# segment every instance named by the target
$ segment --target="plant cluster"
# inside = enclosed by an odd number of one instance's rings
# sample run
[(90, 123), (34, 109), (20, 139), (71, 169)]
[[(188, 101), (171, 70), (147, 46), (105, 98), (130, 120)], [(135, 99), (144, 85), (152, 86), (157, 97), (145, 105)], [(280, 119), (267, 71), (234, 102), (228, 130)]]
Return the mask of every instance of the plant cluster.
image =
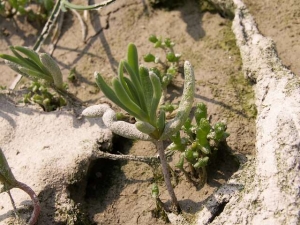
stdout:
[[(176, 165), (185, 175), (189, 181), (196, 185), (197, 183), (197, 179), (200, 179), (200, 184), (202, 185), (207, 182), (207, 177), (206, 168), (209, 162), (209, 159), (215, 155), (220, 147), (220, 143), (225, 141), (229, 135), (226, 131), (227, 128), (224, 122), (218, 122), (212, 126), (207, 118), (207, 106), (203, 103), (198, 103), (195, 110), (194, 115), (195, 124), (192, 124), (192, 119), (187, 119), (182, 128), (185, 135), (183, 137), (179, 131), (171, 137), (172, 143), (168, 146), (167, 150), (173, 150), (181, 152), (181, 155), (179, 161)], [(190, 170), (190, 174), (185, 171), (184, 164), (185, 160), (186, 161)]]
[[(63, 82), (62, 74), (58, 65), (51, 57), (51, 56), (45, 53), (38, 53), (38, 51), (43, 42), (49, 34), (55, 24), (60, 11), (66, 11), (67, 8), (77, 10), (92, 10), (101, 8), (115, 1), (116, 0), (108, 0), (98, 4), (85, 6), (73, 4), (66, 0), (57, 0), (53, 7), (53, 0), (38, 0), (39, 2), (44, 4), (46, 8), (50, 10), (53, 9), (42, 32), (34, 45), (33, 49), (19, 46), (11, 46), (10, 48), (13, 54), (14, 55), (0, 54), (0, 58), (3, 58), (8, 66), (20, 75), (18, 80), (16, 83), (23, 77), (25, 77), (33, 81), (33, 82), (29, 89), (29, 93), (24, 96), (24, 102), (27, 103), (34, 102), (38, 104), (46, 111), (52, 111), (59, 107), (66, 105), (66, 101), (72, 106), (78, 106), (83, 105), (81, 101), (66, 90), (66, 86)], [(22, 11), (22, 4), (27, 5), (29, 0), (20, 0), (20, 4), (17, 4), (19, 0), (9, 0), (8, 2), (13, 5), (14, 11), (18, 9)], [(5, 11), (5, 2), (0, 1), (0, 15), (3, 8)], [(50, 88), (56, 92), (57, 96), (54, 95), (47, 90)], [(75, 77), (67, 77), (74, 80)]]
[[(89, 10), (101, 8), (115, 1), (116, 0), (108, 0), (100, 4), (88, 6), (81, 6), (70, 3), (66, 0), (57, 0), (55, 6), (53, 0), (36, 0), (40, 11), (36, 13), (26, 7), (33, 2), (29, 0), (0, 0), (0, 16), (11, 17), (17, 14), (25, 15), (30, 20), (49, 18), (42, 32), (39, 36), (33, 48), (34, 49), (18, 46), (10, 46), (13, 55), (0, 54), (0, 58), (4, 59), (7, 65), (19, 74), (33, 81), (32, 85), (29, 87), (30, 92), (24, 96), (24, 102), (35, 102), (44, 108), (45, 111), (51, 111), (66, 104), (66, 100), (70, 103), (77, 106), (81, 105), (81, 101), (66, 91), (66, 87), (63, 83), (62, 74), (58, 65), (47, 53), (37, 53), (43, 42), (51, 31), (56, 22), (60, 10), (66, 10), (66, 8), (81, 10)], [(31, 216), (28, 222), (31, 225), (36, 224), (40, 211), (40, 204), (37, 196), (31, 188), (25, 184), (16, 180), (0, 147), (0, 193), (5, 192), (9, 194), (13, 207), (16, 214), (16, 208), (12, 197), (10, 193), (10, 189), (15, 188), (21, 189), (29, 195), (33, 203), (34, 208)], [(56, 97), (48, 91), (49, 86), (60, 96)], [(0, 86), (0, 90), (5, 87)]]
[(160, 101), (159, 108), (167, 113), (167, 118), (171, 118), (175, 115), (173, 112), (177, 110), (178, 106), (177, 104), (170, 103), (166, 98), (167, 91), (167, 87), (171, 84), (173, 79), (178, 75), (180, 67), (179, 63), (180, 63), (181, 54), (175, 53), (174, 49), (175, 43), (169, 38), (164, 39), (155, 35), (151, 35), (148, 39), (153, 45), (154, 49), (162, 49), (165, 54), (165, 59), (163, 60), (149, 52), (149, 53), (143, 56), (144, 61), (148, 63), (154, 63), (155, 66), (150, 68), (149, 70), (154, 72), (160, 79), (161, 84), (163, 92), (162, 97)]
[[(101, 116), (105, 125), (115, 133), (127, 138), (145, 140), (154, 142), (158, 151), (165, 183), (173, 204), (173, 210), (179, 212), (180, 208), (170, 179), (170, 172), (163, 143), (164, 140), (172, 140), (172, 144), (167, 149), (181, 152), (180, 159), (176, 166), (185, 174), (188, 180), (195, 183), (198, 177), (202, 183), (206, 182), (206, 167), (210, 158), (216, 153), (220, 143), (230, 135), (226, 132), (226, 124), (219, 122), (212, 126), (207, 118), (207, 107), (202, 103), (197, 104), (194, 116), (195, 125), (189, 117), (193, 104), (195, 87), (193, 68), (189, 62), (184, 62), (184, 74), (185, 78), (183, 94), (179, 106), (168, 102), (164, 103), (164, 97), (167, 87), (178, 72), (180, 55), (173, 52), (174, 43), (169, 39), (163, 40), (153, 35), (148, 39), (154, 43), (154, 47), (163, 49), (166, 54), (166, 64), (150, 53), (143, 57), (146, 62), (159, 63), (164, 68), (154, 67), (149, 69), (143, 65), (139, 65), (137, 49), (134, 44), (128, 44), (127, 58), (119, 63), (118, 76), (113, 79), (110, 87), (100, 73), (95, 72), (96, 83), (108, 99), (130, 114), (137, 121), (133, 124), (118, 120), (119, 116), (106, 104), (98, 105), (89, 107), (81, 113), (85, 116)], [(34, 102), (43, 107), (45, 111), (51, 111), (66, 104), (69, 99), (60, 69), (55, 61), (47, 53), (38, 53), (28, 48), (16, 46), (10, 48), (13, 55), (0, 54), (10, 68), (33, 81), (29, 93), (24, 96), (24, 102)], [(152, 193), (156, 200), (157, 208), (166, 211), (165, 207), (159, 198), (159, 190), (155, 183)], [(48, 91), (48, 87), (52, 88), (60, 97), (56, 97)], [(184, 165), (185, 161), (191, 169), (191, 173), (186, 172)], [(175, 112), (170, 118), (166, 117), (166, 112)], [(180, 131), (184, 132), (183, 137)]]
[(48, 112), (56, 110), (58, 108), (62, 107), (66, 105), (66, 103), (65, 99), (58, 95), (59, 96), (54, 95), (53, 93), (49, 92), (47, 87), (36, 80), (35, 82), (30, 83), (32, 84), (28, 87), (28, 93), (24, 95), (23, 99), (24, 103), (35, 103), (39, 105), (43, 108), (44, 111)]
[[(140, 131), (149, 135), (154, 139), (159, 139), (164, 129), (165, 123), (165, 113), (162, 109), (157, 117), (158, 108), (160, 99), (162, 95), (162, 86), (158, 75), (144, 66), (139, 67), (137, 51), (136, 47), (132, 43), (128, 47), (128, 53), (127, 60), (121, 61), (119, 65), (118, 76), (113, 79), (112, 82), (113, 90), (108, 86), (101, 75), (97, 72), (96, 78), (96, 82), (105, 95), (112, 101), (137, 119), (136, 127)], [(124, 75), (124, 71), (129, 74), (129, 78)]]

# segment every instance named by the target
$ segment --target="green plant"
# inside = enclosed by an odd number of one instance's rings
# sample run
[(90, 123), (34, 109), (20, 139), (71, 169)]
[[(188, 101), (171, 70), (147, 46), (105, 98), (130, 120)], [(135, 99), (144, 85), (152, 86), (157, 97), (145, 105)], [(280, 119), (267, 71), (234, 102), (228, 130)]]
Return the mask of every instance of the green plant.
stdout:
[(28, 89), (29, 91), (26, 95), (25, 93), (23, 99), (24, 103), (36, 103), (42, 107), (44, 111), (48, 111), (47, 112), (56, 110), (58, 108), (62, 107), (66, 105), (66, 101), (60, 96), (56, 96), (48, 91), (48, 88), (44, 85), (40, 83), (37, 81), (31, 83), (30, 87)]
[(50, 86), (54, 86), (58, 89), (64, 90), (62, 75), (60, 69), (56, 63), (48, 54), (44, 53), (39, 54), (32, 50), (28, 48), (19, 46), (11, 46), (10, 48), (14, 55), (14, 56), (9, 55), (5, 54), (0, 54), (0, 58), (3, 58), (8, 66), (15, 71), (21, 74), (29, 79), (34, 81), (37, 80), (42, 80)]
[[(18, 73), (29, 79), (34, 82), (30, 88), (30, 93), (24, 96), (24, 101), (31, 102), (35, 102), (42, 106), (46, 111), (50, 111), (58, 107), (65, 105), (65, 99), (74, 106), (80, 104), (80, 100), (79, 100), (66, 91), (61, 71), (59, 67), (52, 57), (45, 53), (37, 53), (29, 48), (18, 46), (11, 46), (10, 48), (14, 55), (0, 54), (0, 58), (4, 59), (6, 64), (12, 69)], [(54, 90), (54, 91), (60, 96), (56, 97), (48, 91), (48, 87)]]
[[(138, 54), (135, 45), (129, 43), (127, 55), (127, 60), (121, 61), (119, 65), (118, 76), (112, 80), (112, 88), (107, 84), (99, 73), (95, 73), (97, 83), (102, 91), (110, 100), (136, 118), (137, 122), (133, 125), (122, 121), (116, 121), (116, 113), (107, 105), (92, 106), (81, 112), (85, 116), (102, 116), (105, 125), (115, 133), (122, 136), (133, 139), (138, 139), (152, 141), (156, 144), (167, 189), (171, 197), (173, 205), (176, 211), (181, 211), (170, 180), (169, 168), (164, 150), (163, 141), (169, 138), (180, 129), (188, 117), (193, 104), (195, 84), (193, 70), (191, 65), (187, 60), (184, 64), (184, 69), (185, 79), (183, 95), (174, 118), (168, 121), (165, 116), (165, 111), (159, 108), (159, 104), (162, 93), (162, 84), (160, 79), (154, 71), (149, 71), (146, 67), (138, 65)], [(124, 72), (129, 75), (124, 77)]]
[(67, 78), (71, 83), (75, 83), (77, 81), (76, 72), (76, 67), (75, 67), (71, 69), (69, 73)]
[(30, 187), (23, 183), (16, 180), (9, 166), (1, 148), (0, 149), (0, 193), (4, 192), (8, 192), (10, 195), (9, 191), (13, 188), (18, 188), (22, 190), (28, 194), (32, 200), (34, 208), (33, 212), (29, 221), (28, 224), (32, 225), (36, 223), (40, 212), (40, 205), (37, 196), (33, 190)]
[(163, 61), (158, 57), (150, 53), (149, 53), (143, 57), (145, 62), (151, 62), (162, 65), (163, 69), (156, 66), (149, 69), (154, 72), (160, 79), (162, 84), (162, 88), (165, 90), (172, 80), (176, 75), (178, 73), (179, 61), (181, 57), (181, 54), (175, 53), (173, 48), (175, 44), (176, 43), (172, 42), (169, 38), (167, 38), (163, 40), (162, 37), (158, 37), (154, 35), (149, 36), (149, 41), (154, 44), (154, 48), (159, 48), (163, 50), (165, 52), (166, 56), (165, 60)]
[(167, 210), (159, 197), (160, 194), (159, 191), (158, 185), (155, 183), (154, 182), (151, 191), (152, 198), (156, 199), (155, 200), (156, 205), (156, 209), (153, 210), (153, 213), (156, 218), (163, 218), (163, 219), (166, 223), (170, 222), (166, 213)]
[(161, 99), (159, 108), (165, 111), (167, 118), (171, 118), (175, 115), (178, 105), (171, 103), (167, 101), (165, 103), (165, 98), (167, 91), (168, 86), (172, 81), (179, 73), (179, 61), (181, 57), (181, 54), (175, 53), (174, 50), (175, 43), (169, 38), (163, 39), (162, 37), (158, 37), (154, 35), (151, 35), (148, 40), (152, 43), (154, 48), (156, 49), (158, 48), (163, 50), (165, 54), (165, 60), (162, 61), (159, 57), (154, 55), (150, 53), (144, 56), (144, 61), (150, 63), (155, 63), (155, 66), (150, 68), (150, 71), (152, 71), (159, 77), (163, 91), (163, 95)]
[(175, 115), (178, 105), (170, 103), (169, 101), (165, 101), (165, 97), (167, 93), (167, 87), (178, 74), (179, 72), (179, 65), (181, 54), (174, 52), (174, 48), (175, 44), (170, 38), (166, 38), (158, 37), (155, 35), (151, 35), (148, 39), (152, 44), (153, 42), (153, 46), (156, 50), (158, 48), (163, 50), (165, 54), (165, 59), (163, 60), (153, 54), (149, 53), (143, 57), (145, 62), (154, 64), (155, 62), (155, 66), (150, 68), (150, 71), (153, 71), (160, 79), (162, 85), (163, 93), (162, 97), (160, 101), (160, 105), (159, 108), (165, 111), (167, 118), (171, 118)]
[[(194, 115), (196, 124), (192, 124), (191, 119), (187, 119), (182, 128), (185, 134), (183, 137), (179, 131), (171, 137), (172, 142), (167, 149), (171, 150), (175, 150), (181, 152), (180, 161), (175, 165), (184, 173), (188, 180), (196, 185), (196, 179), (199, 178), (200, 179), (200, 183), (202, 186), (206, 182), (207, 178), (206, 167), (208, 165), (210, 157), (214, 156), (217, 152), (219, 148), (221, 142), (224, 142), (229, 135), (226, 131), (227, 127), (223, 122), (219, 122), (212, 126), (207, 118), (207, 106), (203, 103), (198, 103), (196, 107)], [(185, 160), (187, 162), (191, 171), (191, 176), (184, 168), (184, 164)]]
[[(53, 0), (38, 0), (37, 3), (45, 9), (48, 20), (33, 47), (33, 49), (19, 46), (11, 46), (10, 48), (13, 54), (14, 55), (0, 54), (0, 58), (4, 59), (7, 65), (19, 74), (19, 75), (15, 83), (17, 84), (23, 76), (33, 81), (32, 85), (29, 87), (30, 92), (24, 96), (24, 102), (35, 102), (42, 106), (46, 112), (66, 104), (65, 100), (75, 106), (81, 106), (81, 101), (66, 91), (66, 87), (63, 82), (61, 70), (55, 61), (47, 53), (38, 53), (39, 49), (43, 43), (43, 42), (51, 32), (55, 24), (60, 11), (67, 8), (79, 10), (91, 10), (101, 8), (115, 1), (116, 0), (108, 0), (99, 4), (87, 6), (80, 6), (73, 4), (66, 0), (56, 0), (55, 6)], [(13, 175), (1, 148), (0, 149), (0, 193), (7, 191), (13, 203), (12, 197), (9, 191), (13, 188), (19, 188), (26, 192), (31, 198), (33, 202), (34, 210), (28, 223), (31, 225), (36, 223), (40, 212), (40, 205), (37, 196), (32, 189), (25, 184), (17, 181)], [(32, 1), (28, 0), (0, 0), (0, 16), (12, 17), (18, 13), (26, 16), (30, 19), (35, 19), (36, 16), (42, 15), (44, 20), (44, 14), (40, 13), (36, 14), (31, 10), (26, 10), (25, 8)], [(48, 91), (48, 87), (52, 89), (60, 96), (57, 97)], [(0, 90), (5, 87), (0, 86)]]
[[(179, 106), (168, 103), (161, 105), (163, 94), (163, 82), (155, 71), (159, 71), (156, 67), (149, 70), (143, 66), (138, 66), (138, 56), (136, 47), (130, 43), (128, 47), (127, 59), (120, 62), (117, 77), (113, 78), (111, 87), (107, 84), (99, 73), (95, 73), (96, 78), (96, 82), (102, 91), (110, 100), (136, 118), (136, 124), (130, 124), (123, 121), (117, 121), (116, 114), (109, 106), (105, 104), (92, 106), (84, 110), (82, 114), (89, 117), (102, 116), (105, 125), (115, 133), (122, 136), (132, 139), (140, 139), (155, 142), (159, 155), (165, 182), (173, 203), (176, 209), (180, 210), (170, 179), (165, 153), (163, 145), (163, 140), (171, 139), (172, 143), (168, 146), (167, 150), (178, 151), (181, 153), (179, 162), (176, 165), (185, 175), (188, 180), (197, 186), (199, 184), (203, 185), (207, 180), (206, 169), (209, 162), (217, 153), (221, 143), (226, 141), (226, 139), (229, 135), (226, 131), (226, 126), (222, 121), (212, 125), (208, 119), (207, 108), (204, 103), (198, 103), (195, 108), (194, 117), (195, 123), (188, 117), (193, 103), (194, 89), (194, 77), (192, 68), (189, 62), (184, 62), (184, 68), (185, 82), (183, 95)], [(153, 197), (155, 197), (158, 211), (162, 208), (158, 193), (158, 189), (155, 185), (152, 191)], [(166, 111), (174, 113), (174, 118), (169, 120), (166, 117)], [(190, 174), (185, 169), (185, 162), (190, 167)]]

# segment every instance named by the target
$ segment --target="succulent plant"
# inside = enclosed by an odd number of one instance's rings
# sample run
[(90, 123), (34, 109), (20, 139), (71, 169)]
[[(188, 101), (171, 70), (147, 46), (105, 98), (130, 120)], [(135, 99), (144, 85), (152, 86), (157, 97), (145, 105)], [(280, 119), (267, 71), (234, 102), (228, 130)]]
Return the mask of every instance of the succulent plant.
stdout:
[[(135, 44), (128, 44), (127, 59), (120, 62), (117, 77), (113, 78), (111, 87), (106, 83), (104, 79), (99, 73), (95, 72), (96, 82), (107, 98), (136, 118), (137, 122), (133, 125), (125, 122), (116, 120), (115, 112), (107, 105), (92, 106), (86, 109), (81, 113), (85, 116), (102, 116), (105, 125), (115, 133), (125, 137), (153, 141), (156, 145), (159, 155), (167, 188), (177, 211), (181, 210), (180, 209), (170, 179), (166, 158), (162, 141), (168, 139), (180, 129), (188, 117), (193, 104), (195, 84), (193, 70), (191, 65), (187, 60), (184, 64), (184, 71), (185, 79), (183, 95), (174, 118), (168, 121), (166, 119), (164, 110), (159, 108), (160, 99), (162, 95), (162, 83), (159, 77), (153, 69), (149, 71), (146, 67), (138, 65), (138, 54)], [(124, 73), (125, 71), (128, 75), (128, 78)]]

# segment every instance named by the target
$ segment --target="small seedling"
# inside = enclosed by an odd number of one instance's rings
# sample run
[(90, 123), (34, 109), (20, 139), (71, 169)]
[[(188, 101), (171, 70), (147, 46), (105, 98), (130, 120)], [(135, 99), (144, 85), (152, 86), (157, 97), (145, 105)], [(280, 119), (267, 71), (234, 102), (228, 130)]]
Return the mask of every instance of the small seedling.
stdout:
[(153, 47), (162, 49), (165, 52), (166, 56), (165, 60), (162, 61), (160, 58), (150, 53), (146, 54), (144, 57), (144, 61), (147, 62), (151, 62), (162, 65), (163, 69), (161, 69), (157, 66), (152, 68), (150, 68), (150, 70), (156, 73), (159, 77), (161, 81), (163, 90), (164, 88), (165, 90), (172, 80), (177, 74), (178, 73), (179, 61), (181, 57), (181, 54), (175, 53), (173, 48), (175, 45), (174, 41), (173, 43), (169, 38), (167, 38), (163, 40), (162, 37), (158, 37), (154, 35), (149, 36), (149, 41), (154, 44)]
[(181, 54), (175, 54), (174, 49), (175, 43), (168, 38), (163, 40), (162, 37), (158, 37), (154, 35), (151, 35), (148, 40), (153, 43), (154, 48), (159, 48), (163, 50), (166, 55), (164, 61), (162, 61), (157, 57), (150, 53), (144, 56), (144, 61), (157, 64), (159, 64), (149, 69), (157, 74), (160, 79), (163, 91), (163, 95), (160, 102), (160, 108), (167, 112), (167, 118), (173, 118), (179, 105), (172, 104), (169, 102), (165, 102), (167, 91), (168, 86), (177, 75), (179, 72), (179, 61), (181, 57)]
[(170, 222), (166, 213), (168, 211), (159, 197), (160, 195), (158, 186), (155, 182), (152, 187), (151, 193), (152, 197), (153, 198), (155, 199), (156, 207), (152, 212), (156, 218), (162, 218), (166, 223)]
[(67, 78), (70, 82), (75, 83), (77, 81), (76, 72), (76, 67), (75, 67), (71, 69)]

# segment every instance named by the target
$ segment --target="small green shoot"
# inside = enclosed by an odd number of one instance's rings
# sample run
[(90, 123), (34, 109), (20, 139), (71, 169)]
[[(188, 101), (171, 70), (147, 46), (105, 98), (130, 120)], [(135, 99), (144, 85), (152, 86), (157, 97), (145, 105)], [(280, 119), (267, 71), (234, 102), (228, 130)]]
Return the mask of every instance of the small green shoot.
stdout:
[[(192, 124), (191, 120), (189, 119), (186, 121), (182, 128), (185, 134), (183, 137), (179, 131), (174, 135), (170, 138), (173, 142), (168, 148), (169, 150), (173, 150), (181, 152), (180, 161), (175, 165), (184, 173), (188, 180), (195, 184), (200, 183), (201, 187), (205, 183), (207, 179), (206, 168), (209, 162), (210, 157), (216, 154), (219, 149), (221, 142), (225, 142), (229, 135), (226, 131), (227, 128), (225, 123), (219, 122), (212, 126), (207, 118), (207, 106), (203, 103), (198, 103), (194, 115), (196, 124)], [(191, 169), (190, 174), (184, 170), (184, 165), (185, 160)], [(196, 178), (200, 178), (200, 181), (198, 183)]]
[[(163, 50), (166, 56), (165, 55), (165, 60), (161, 60), (158, 56), (156, 56), (151, 53), (150, 52), (143, 57), (145, 62), (150, 63), (154, 63), (157, 65), (151, 68), (150, 67), (150, 71), (153, 71), (160, 79), (162, 86), (163, 91), (164, 89), (163, 96), (164, 94), (165, 96), (167, 87), (177, 75), (178, 74), (180, 58), (181, 58), (181, 54), (175, 53), (173, 48), (176, 44), (168, 38), (164, 39), (161, 38), (163, 37), (158, 37), (154, 35), (151, 35), (148, 40), (152, 43), (154, 48), (159, 48)], [(161, 107), (164, 108), (163, 104), (164, 98), (163, 98), (161, 103)]]
[(75, 67), (71, 69), (69, 73), (67, 78), (70, 82), (75, 83), (77, 80), (76, 71), (76, 67)]

